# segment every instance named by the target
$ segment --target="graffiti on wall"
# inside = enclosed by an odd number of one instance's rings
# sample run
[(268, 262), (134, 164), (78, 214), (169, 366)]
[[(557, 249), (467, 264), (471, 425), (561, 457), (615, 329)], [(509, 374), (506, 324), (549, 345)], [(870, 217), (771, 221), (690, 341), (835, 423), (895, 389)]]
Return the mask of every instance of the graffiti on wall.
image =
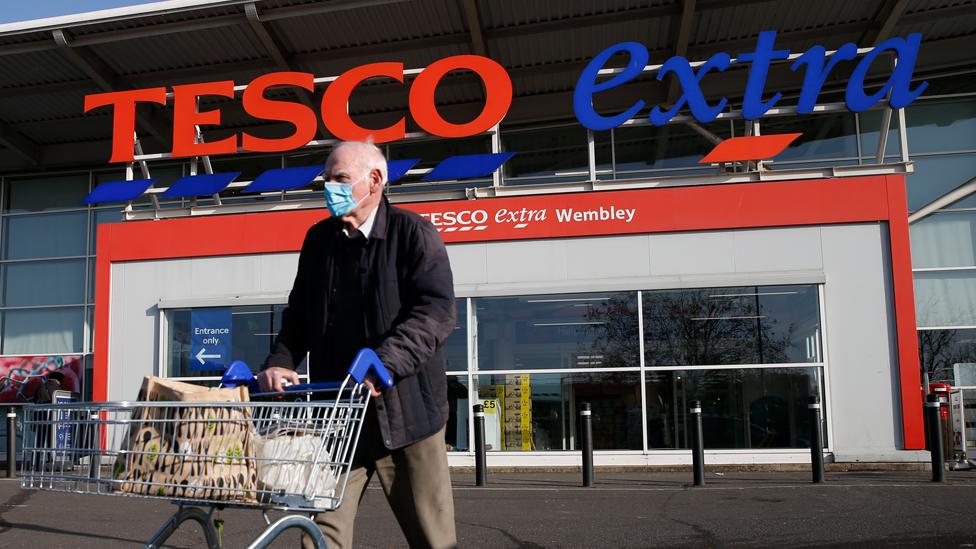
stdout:
[(62, 389), (80, 393), (83, 385), (84, 368), (82, 357), (78, 356), (36, 356), (4, 357), (0, 358), (0, 403), (31, 402), (39, 385), (44, 382), (49, 372), (57, 371), (63, 375)]

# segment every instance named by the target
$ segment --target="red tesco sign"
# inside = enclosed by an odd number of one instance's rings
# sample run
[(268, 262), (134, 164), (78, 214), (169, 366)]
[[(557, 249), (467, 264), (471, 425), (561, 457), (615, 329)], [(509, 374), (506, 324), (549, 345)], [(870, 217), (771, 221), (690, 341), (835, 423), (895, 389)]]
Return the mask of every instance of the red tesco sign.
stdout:
[[(258, 119), (286, 122), (295, 128), (290, 136), (268, 140), (245, 132), (216, 141), (203, 143), (195, 143), (195, 126), (220, 126), (220, 110), (197, 111), (197, 98), (204, 96), (234, 97), (234, 82), (230, 80), (172, 86), (174, 115), (172, 157), (186, 157), (236, 153), (239, 148), (250, 152), (284, 152), (302, 147), (315, 137), (318, 115), (334, 137), (343, 140), (363, 140), (370, 136), (375, 143), (395, 141), (406, 136), (406, 119), (402, 118), (390, 126), (380, 129), (363, 128), (353, 121), (347, 111), (348, 100), (358, 85), (369, 78), (384, 77), (404, 82), (404, 66), (396, 61), (363, 65), (347, 71), (326, 87), (318, 114), (304, 104), (268, 99), (264, 93), (274, 86), (294, 86), (310, 91), (314, 90), (314, 75), (302, 72), (274, 72), (257, 77), (245, 88), (241, 100), (246, 113)], [(511, 80), (504, 67), (489, 58), (475, 55), (459, 55), (442, 59), (428, 66), (416, 78), (409, 90), (409, 111), (415, 122), (425, 131), (435, 136), (453, 138), (475, 135), (488, 130), (503, 118), (511, 105), (513, 90)], [(134, 157), (134, 137), (136, 108), (139, 103), (167, 104), (167, 87), (150, 88), (86, 95), (84, 112), (107, 106), (114, 107), (112, 151), (110, 162), (131, 162)], [(482, 80), (486, 93), (485, 105), (479, 115), (469, 122), (458, 124), (447, 121), (436, 111), (435, 92), (444, 75), (458, 70), (471, 70)]]

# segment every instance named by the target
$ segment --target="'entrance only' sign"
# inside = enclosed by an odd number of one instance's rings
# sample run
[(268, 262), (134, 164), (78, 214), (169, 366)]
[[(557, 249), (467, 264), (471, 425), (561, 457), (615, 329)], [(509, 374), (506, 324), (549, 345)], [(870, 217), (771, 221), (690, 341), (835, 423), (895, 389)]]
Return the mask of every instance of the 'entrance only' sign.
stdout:
[(190, 359), (191, 369), (197, 371), (224, 370), (229, 361), (229, 353), (231, 348), (232, 326), (232, 316), (230, 307), (198, 309), (191, 312), (191, 355)]

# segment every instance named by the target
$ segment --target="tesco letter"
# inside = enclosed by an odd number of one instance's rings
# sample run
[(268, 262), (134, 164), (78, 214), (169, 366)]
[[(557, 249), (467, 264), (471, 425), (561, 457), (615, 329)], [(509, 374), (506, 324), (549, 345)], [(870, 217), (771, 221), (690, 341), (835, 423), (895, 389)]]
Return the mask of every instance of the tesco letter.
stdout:
[(314, 91), (314, 78), (311, 73), (297, 72), (277, 72), (267, 74), (254, 79), (243, 92), (242, 103), (245, 111), (255, 118), (286, 122), (294, 126), (295, 130), (290, 136), (277, 139), (267, 139), (254, 136), (244, 131), (242, 137), (242, 148), (249, 151), (262, 152), (284, 152), (302, 147), (314, 138), (317, 128), (317, 119), (315, 113), (305, 105), (293, 102), (272, 100), (265, 97), (265, 91), (272, 86), (294, 86), (302, 88), (310, 92)]

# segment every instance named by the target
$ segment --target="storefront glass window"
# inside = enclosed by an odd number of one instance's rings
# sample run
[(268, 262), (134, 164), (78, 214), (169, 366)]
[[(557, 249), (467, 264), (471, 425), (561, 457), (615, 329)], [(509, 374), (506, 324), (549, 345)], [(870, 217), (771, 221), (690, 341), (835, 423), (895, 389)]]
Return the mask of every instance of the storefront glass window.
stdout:
[(976, 329), (944, 329), (940, 330), (918, 330), (920, 356), (922, 372), (929, 374), (929, 382), (947, 382), (953, 385), (963, 384), (970, 385), (976, 385), (976, 379), (972, 375), (976, 370)]
[(569, 294), (481, 298), (475, 299), (478, 327), (478, 370), (511, 370), (577, 368), (618, 368), (639, 366), (639, 343), (636, 292), (604, 292), (591, 294)]
[(94, 335), (95, 331), (94, 312), (94, 307), (90, 306), (86, 308), (86, 319), (88, 331), (88, 335), (87, 348), (90, 350), (94, 348)]
[(921, 327), (976, 326), (976, 271), (935, 271), (933, 272), (914, 272), (914, 279), (917, 325)]
[(787, 149), (775, 157), (775, 161), (804, 160), (838, 158), (851, 158), (850, 164), (856, 164), (857, 148), (854, 116), (849, 113), (832, 115), (823, 115), (799, 117), (772, 117), (761, 121), (761, 134), (802, 133)]
[[(420, 159), (418, 163), (414, 165), (412, 169), (424, 169), (433, 168), (448, 157), (460, 155), (481, 154), (491, 153), (491, 138), (487, 135), (480, 135), (475, 137), (460, 139), (447, 139), (393, 143), (387, 147), (387, 158), (391, 160)], [(436, 185), (437, 189), (442, 189), (446, 182), (438, 182), (428, 183), (422, 181), (422, 176), (414, 175), (408, 175), (388, 185), (388, 193), (406, 192), (413, 190), (430, 190), (432, 185)], [(491, 185), (492, 178), (482, 179), (467, 179), (459, 184), (459, 188)]]
[(464, 297), (456, 300), (457, 321), (453, 330), (443, 345), (442, 349), (445, 359), (447, 371), (467, 371), (468, 367), (467, 324), (467, 301)]
[(613, 169), (613, 146), (612, 142), (613, 134), (612, 130), (604, 131), (593, 131), (594, 144), (595, 164), (598, 180), (608, 180), (614, 178)]
[(805, 363), (820, 363), (819, 324), (819, 300), (816, 285), (788, 286), (740, 287), (650, 291), (643, 292), (645, 359), (646, 366)]
[(576, 422), (578, 417), (577, 411), (581, 402), (590, 402), (593, 412), (593, 440), (595, 449), (608, 450), (640, 450), (642, 443), (640, 412), (641, 404), (638, 372), (606, 372), (600, 373), (528, 374), (477, 374), (478, 397), (485, 408), (486, 448), (490, 451), (526, 451), (579, 450)]
[[(679, 124), (659, 127), (647, 126), (620, 127), (613, 130), (614, 152), (614, 168), (616, 179), (629, 179), (643, 177), (669, 175), (660, 171), (686, 168), (693, 169), (712, 169), (699, 163), (699, 160), (713, 148), (714, 144), (698, 133), (684, 125)], [(730, 137), (730, 125), (726, 122), (705, 124), (705, 129), (723, 139)], [(681, 175), (679, 170), (672, 175)]]
[(3, 325), (2, 354), (40, 354), (79, 353), (83, 351), (84, 307), (67, 307), (63, 308), (54, 308), (7, 310), (0, 313)]
[(86, 254), (88, 214), (87, 210), (77, 212), (5, 217), (3, 224), (3, 259), (22, 259), (52, 257), (82, 256)]
[[(243, 360), (254, 372), (258, 371), (271, 350), (274, 339), (280, 326), (280, 308), (269, 305), (231, 307), (231, 334), (230, 360)], [(167, 374), (171, 377), (205, 377), (222, 375), (222, 371), (199, 371), (191, 369), (192, 354), (191, 309), (175, 309), (166, 312), (168, 324)], [(299, 369), (300, 374), (306, 373), (306, 366), (303, 362)]]
[(82, 199), (88, 194), (89, 178), (88, 172), (73, 174), (68, 174), (51, 177), (23, 179), (7, 179), (6, 186), (5, 209), (9, 213), (22, 212), (37, 212), (55, 209), (70, 208), (83, 208)]
[(447, 387), (449, 410), (449, 415), (445, 432), (445, 436), (449, 451), (469, 451), (469, 415), (472, 409), (469, 403), (468, 380), (467, 375), (457, 376), (450, 374), (447, 378)]
[(976, 212), (964, 211), (966, 212), (946, 212), (932, 214), (910, 225), (913, 268), (967, 267), (976, 265)]
[(650, 449), (690, 449), (691, 417), (688, 411), (693, 400), (701, 401), (705, 448), (720, 449), (790, 448), (808, 448), (810, 428), (807, 405), (810, 396), (820, 396), (819, 368), (757, 368), (753, 369), (723, 369), (679, 371), (648, 371), (646, 375), (648, 445)]
[(77, 260), (16, 262), (3, 264), (3, 306), (22, 306), (85, 304), (85, 282), (86, 262), (83, 258)]
[[(864, 164), (871, 164), (876, 162), (877, 156), (877, 151), (883, 119), (884, 109), (875, 109), (858, 113), (861, 135), (862, 157)], [(893, 112), (891, 118), (885, 148), (885, 157), (889, 159), (900, 155), (900, 140), (897, 114)]]
[(330, 148), (323, 148), (319, 149), (308, 149), (302, 152), (297, 152), (284, 156), (284, 167), (295, 167), (316, 165), (316, 164), (324, 166), (326, 160), (331, 150)]
[(909, 129), (908, 136), (910, 153), (936, 152), (970, 150), (976, 150), (976, 99), (971, 97), (947, 101), (923, 101), (917, 102), (907, 108), (906, 121)]
[[(249, 156), (229, 158), (225, 158), (218, 160), (211, 160), (214, 173), (235, 172), (241, 172), (241, 175), (237, 177), (236, 181), (252, 181), (263, 172), (272, 169), (281, 168), (283, 161), (281, 156), (275, 155), (271, 156)], [(198, 173), (204, 173), (201, 168)]]
[(503, 150), (517, 153), (503, 165), (506, 184), (585, 181), (589, 178), (589, 158), (586, 129), (579, 125), (533, 130), (503, 130), (501, 134)]
[[(908, 206), (910, 211), (917, 210), (976, 176), (976, 154), (958, 154), (954, 155), (924, 156), (912, 157), (915, 164), (915, 173), (907, 175)], [(971, 207), (976, 204), (976, 197), (971, 196), (957, 203), (951, 207)]]

